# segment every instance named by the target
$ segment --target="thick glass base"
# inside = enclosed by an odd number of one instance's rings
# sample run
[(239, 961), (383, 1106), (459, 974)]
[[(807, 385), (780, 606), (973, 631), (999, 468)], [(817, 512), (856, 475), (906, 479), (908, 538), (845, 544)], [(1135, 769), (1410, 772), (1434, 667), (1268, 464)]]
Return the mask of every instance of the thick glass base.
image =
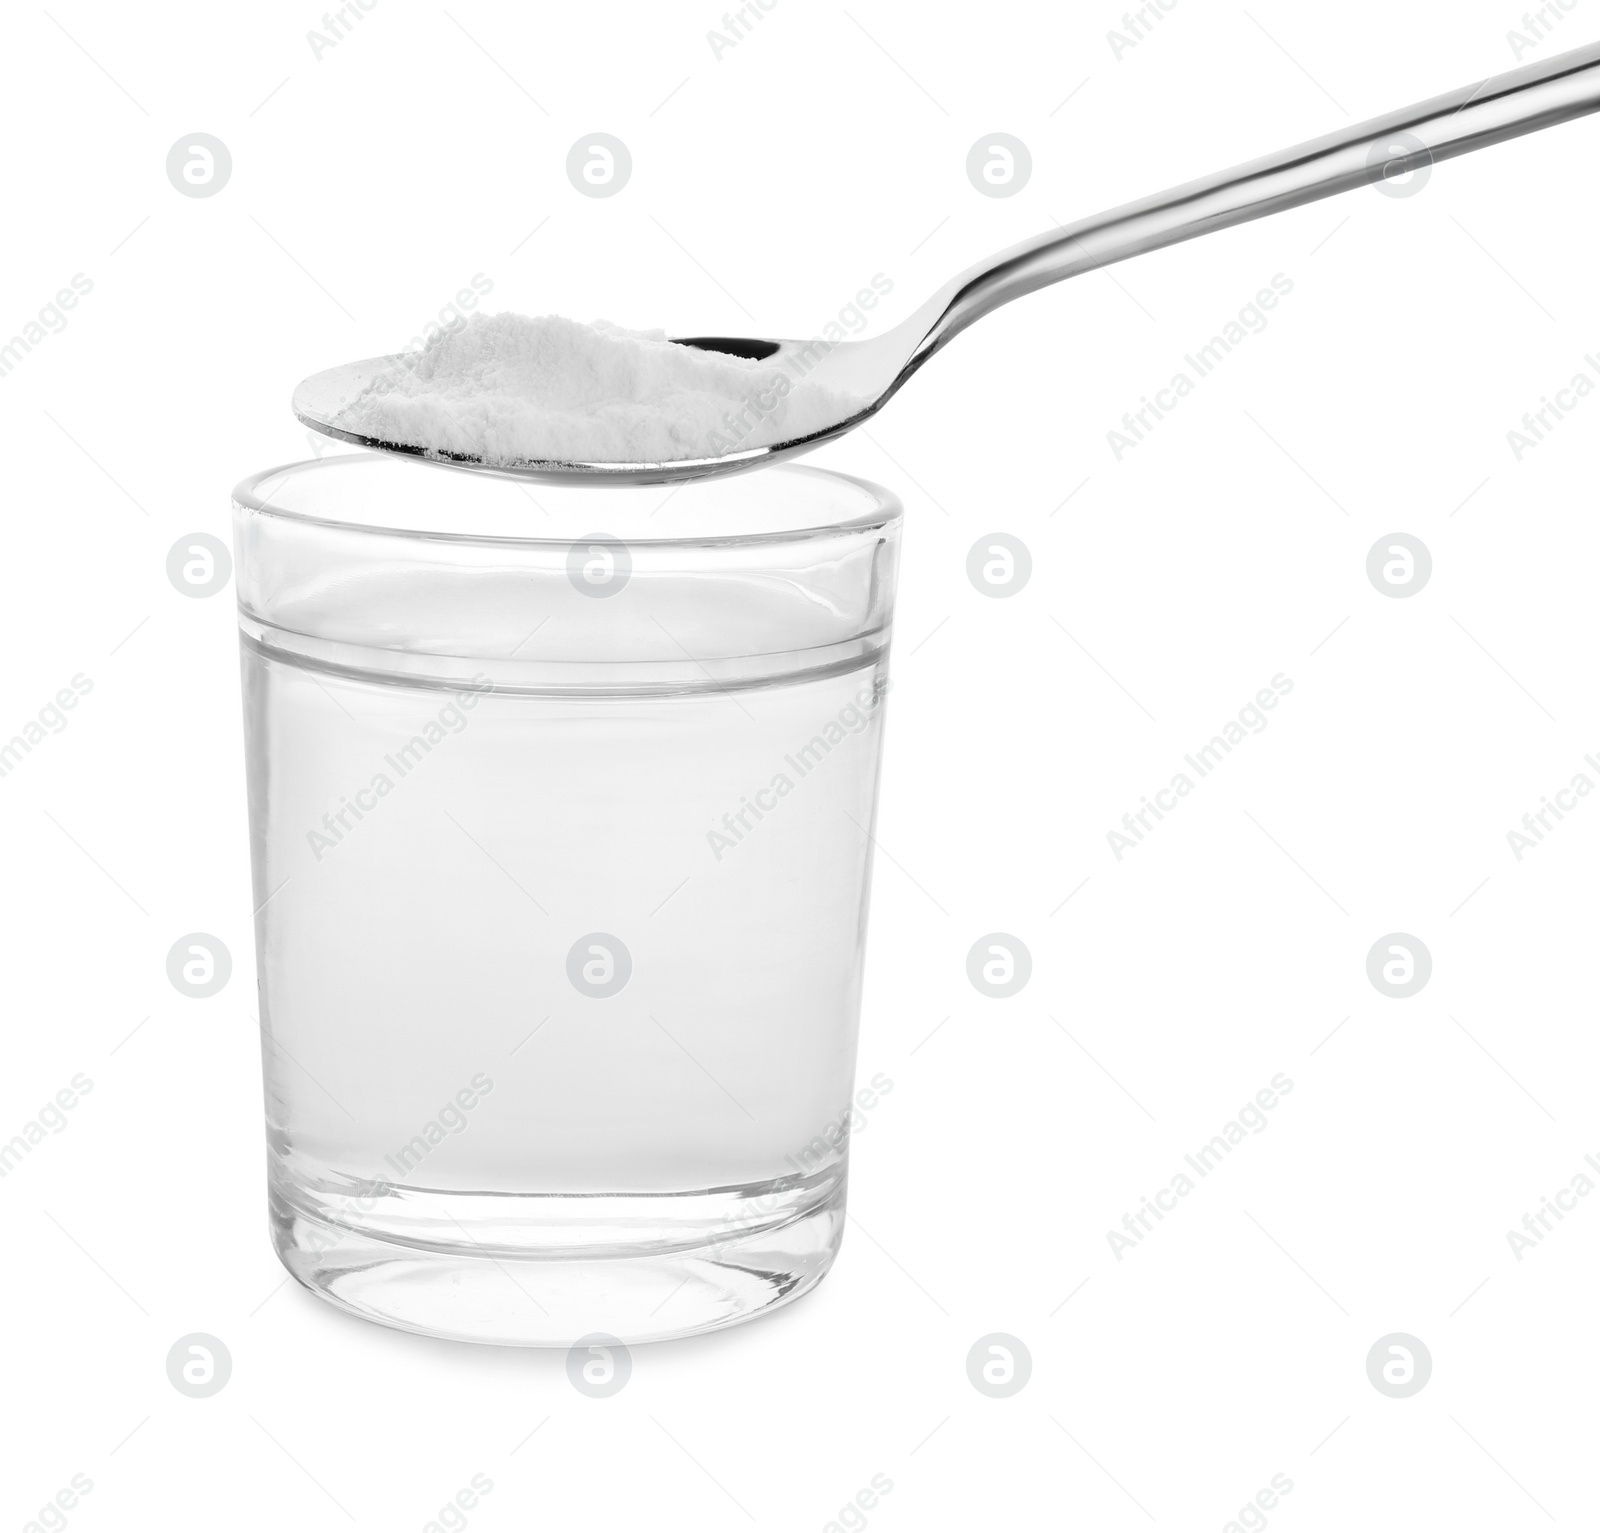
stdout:
[(564, 1347), (598, 1333), (628, 1344), (687, 1336), (746, 1321), (799, 1297), (819, 1282), (834, 1259), (844, 1230), (845, 1170), (842, 1164), (816, 1175), (694, 1193), (644, 1196), (440, 1193), (401, 1188), (335, 1193), (295, 1185), (278, 1166), (269, 1192), (273, 1243), (290, 1274), (317, 1295), (362, 1317), (415, 1333), (489, 1344)]

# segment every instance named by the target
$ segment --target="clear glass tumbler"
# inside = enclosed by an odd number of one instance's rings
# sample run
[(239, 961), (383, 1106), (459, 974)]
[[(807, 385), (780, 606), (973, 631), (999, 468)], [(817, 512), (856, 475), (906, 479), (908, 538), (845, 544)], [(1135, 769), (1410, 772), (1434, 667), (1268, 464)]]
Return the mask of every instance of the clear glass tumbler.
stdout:
[(412, 1331), (485, 1342), (565, 1346), (598, 1333), (627, 1342), (683, 1335), (743, 1320), (807, 1292), (832, 1264), (842, 1229), (875, 804), (900, 521), (899, 502), (875, 484), (797, 466), (678, 487), (561, 488), (358, 453), (276, 468), (238, 486), (234, 511), (273, 1240), (289, 1272), (316, 1293), (361, 1315)]

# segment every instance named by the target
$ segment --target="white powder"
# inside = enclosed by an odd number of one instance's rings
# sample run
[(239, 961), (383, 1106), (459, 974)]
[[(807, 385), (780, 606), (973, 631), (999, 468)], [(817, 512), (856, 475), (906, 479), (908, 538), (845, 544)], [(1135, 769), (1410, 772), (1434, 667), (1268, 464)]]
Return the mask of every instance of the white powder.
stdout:
[(471, 455), (498, 466), (529, 460), (646, 463), (710, 457), (807, 435), (848, 417), (863, 403), (771, 361), (759, 362), (671, 343), (663, 331), (630, 331), (601, 320), (590, 326), (560, 317), (477, 313), (456, 329), (435, 334), (422, 351), (402, 358), (334, 417), (331, 424), (371, 438), (427, 450)]

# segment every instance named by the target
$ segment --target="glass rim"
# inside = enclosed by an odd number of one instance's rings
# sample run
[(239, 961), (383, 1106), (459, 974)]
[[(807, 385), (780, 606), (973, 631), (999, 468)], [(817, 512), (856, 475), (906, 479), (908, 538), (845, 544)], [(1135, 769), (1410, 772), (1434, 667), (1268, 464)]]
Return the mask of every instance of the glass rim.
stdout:
[[(296, 523), (363, 535), (395, 537), (420, 542), (568, 549), (573, 538), (423, 530), (339, 519), (293, 510), (274, 504), (262, 490), (269, 480), (292, 473), (376, 462), (406, 461), (426, 470), (439, 470), (476, 477), (513, 478), (424, 459), (399, 459), (390, 454), (358, 452), (294, 461), (245, 476), (230, 492), (234, 504), (256, 513)], [(873, 510), (858, 516), (779, 531), (616, 539), (631, 549), (662, 548), (723, 548), (800, 542), (845, 533), (864, 532), (900, 522), (905, 508), (899, 496), (875, 481), (838, 470), (787, 462), (740, 473), (798, 475), (815, 479), (850, 484), (867, 493), (876, 503)], [(607, 486), (584, 487), (577, 493), (594, 496), (597, 510), (602, 509)]]

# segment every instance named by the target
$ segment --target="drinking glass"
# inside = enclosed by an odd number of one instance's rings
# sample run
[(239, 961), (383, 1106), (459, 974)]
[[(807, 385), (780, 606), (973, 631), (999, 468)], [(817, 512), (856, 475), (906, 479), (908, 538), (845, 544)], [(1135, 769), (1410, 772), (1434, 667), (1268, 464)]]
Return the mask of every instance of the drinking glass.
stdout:
[(272, 1238), (290, 1274), (333, 1304), (405, 1330), (491, 1343), (565, 1346), (598, 1334), (625, 1342), (680, 1336), (747, 1319), (806, 1293), (832, 1264), (842, 1232), (875, 807), (901, 512), (893, 495), (863, 480), (799, 465), (665, 487), (564, 488), (362, 452), (289, 465), (246, 479), (233, 494)]

